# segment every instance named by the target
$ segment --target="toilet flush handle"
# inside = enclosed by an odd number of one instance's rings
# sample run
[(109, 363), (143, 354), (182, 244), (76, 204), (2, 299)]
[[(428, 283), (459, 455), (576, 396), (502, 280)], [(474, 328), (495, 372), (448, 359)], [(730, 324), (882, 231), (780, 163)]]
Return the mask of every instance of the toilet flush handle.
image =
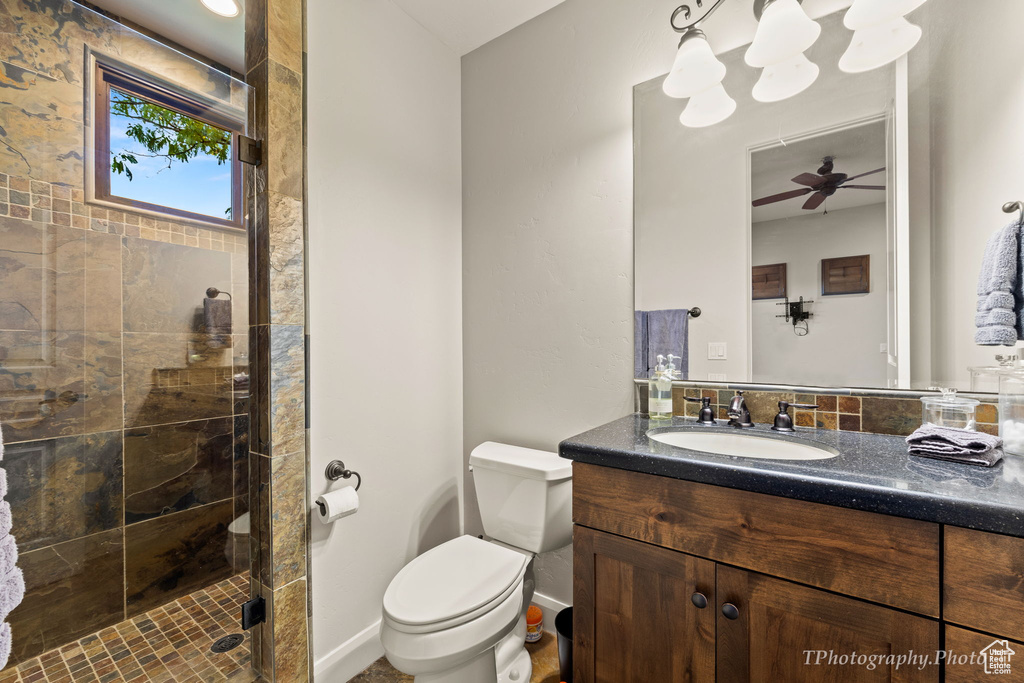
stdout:
[(358, 491), (361, 485), (361, 477), (358, 472), (347, 469), (343, 461), (339, 460), (335, 460), (330, 462), (327, 466), (325, 474), (327, 478), (332, 481), (336, 481), (340, 479), (348, 479), (354, 476), (358, 479), (354, 490)]

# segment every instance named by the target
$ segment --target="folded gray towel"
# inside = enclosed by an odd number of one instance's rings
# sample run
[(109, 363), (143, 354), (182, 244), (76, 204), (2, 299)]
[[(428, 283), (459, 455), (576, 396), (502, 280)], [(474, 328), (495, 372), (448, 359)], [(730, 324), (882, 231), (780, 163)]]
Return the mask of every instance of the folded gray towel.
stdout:
[(1012, 346), (1020, 339), (1024, 339), (1024, 285), (1022, 277), (1021, 223), (1014, 222), (993, 234), (987, 243), (977, 288), (978, 302), (975, 320), (976, 328), (975, 342), (980, 345), (991, 346), (999, 345)]
[(212, 299), (208, 297), (204, 299), (204, 320), (205, 332), (209, 335), (227, 335), (232, 333), (232, 302), (227, 299)]
[(1003, 459), (1002, 438), (975, 431), (925, 424), (906, 438), (910, 455), (925, 457), (954, 462), (991, 467)]

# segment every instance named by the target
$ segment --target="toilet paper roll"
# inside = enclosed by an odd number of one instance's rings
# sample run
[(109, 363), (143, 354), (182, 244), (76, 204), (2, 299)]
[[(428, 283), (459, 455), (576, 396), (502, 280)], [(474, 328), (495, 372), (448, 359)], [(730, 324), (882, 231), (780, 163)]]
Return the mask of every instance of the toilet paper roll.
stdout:
[(358, 494), (352, 486), (345, 487), (326, 493), (318, 497), (316, 501), (317, 508), (316, 513), (320, 520), (325, 524), (331, 523), (341, 518), (355, 513), (359, 507), (359, 501)]

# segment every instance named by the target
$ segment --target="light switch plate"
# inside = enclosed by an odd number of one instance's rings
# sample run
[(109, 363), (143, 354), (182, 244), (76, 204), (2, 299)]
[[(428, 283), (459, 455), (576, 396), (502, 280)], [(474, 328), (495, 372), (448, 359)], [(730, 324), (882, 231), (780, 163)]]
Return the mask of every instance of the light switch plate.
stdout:
[(727, 360), (727, 342), (712, 342), (708, 344), (708, 360)]
[(724, 382), (727, 381), (727, 375), (723, 373), (708, 373), (708, 381)]

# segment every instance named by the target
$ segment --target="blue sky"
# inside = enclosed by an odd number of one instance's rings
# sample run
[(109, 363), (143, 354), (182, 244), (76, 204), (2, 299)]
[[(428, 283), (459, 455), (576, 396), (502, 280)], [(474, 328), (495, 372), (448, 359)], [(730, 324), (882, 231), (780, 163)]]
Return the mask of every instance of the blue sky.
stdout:
[[(126, 175), (111, 172), (111, 194), (118, 196), (189, 211), (219, 218), (226, 218), (225, 209), (231, 206), (231, 163), (218, 164), (216, 158), (200, 153), (187, 163), (173, 162), (169, 169), (165, 160), (137, 156), (139, 164), (128, 165), (133, 174), (133, 179), (129, 181)], [(112, 154), (145, 151), (143, 146), (128, 137), (125, 132), (130, 122), (125, 118), (112, 113), (110, 124), (110, 149)]]

